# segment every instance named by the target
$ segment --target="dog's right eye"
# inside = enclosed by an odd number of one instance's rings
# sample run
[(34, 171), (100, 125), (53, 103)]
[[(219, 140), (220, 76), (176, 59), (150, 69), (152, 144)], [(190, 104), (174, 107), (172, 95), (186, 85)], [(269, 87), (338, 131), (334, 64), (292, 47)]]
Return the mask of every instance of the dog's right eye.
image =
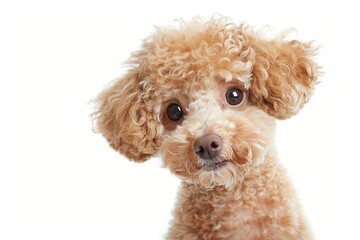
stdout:
[(167, 109), (167, 115), (170, 120), (174, 121), (178, 121), (184, 116), (183, 111), (180, 105), (176, 103), (172, 103), (174, 104), (169, 105)]

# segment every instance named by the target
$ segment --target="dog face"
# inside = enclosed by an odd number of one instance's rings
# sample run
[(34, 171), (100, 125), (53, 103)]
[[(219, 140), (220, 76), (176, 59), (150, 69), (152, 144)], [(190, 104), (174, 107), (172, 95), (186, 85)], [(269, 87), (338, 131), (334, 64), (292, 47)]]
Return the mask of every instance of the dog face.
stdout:
[[(241, 180), (249, 167), (261, 161), (272, 141), (275, 125), (275, 119), (256, 107), (251, 105), (248, 99), (248, 92), (237, 79), (227, 83), (223, 80), (217, 80), (210, 89), (200, 89), (190, 94), (188, 105), (183, 105), (175, 100), (170, 105), (165, 103), (164, 110), (159, 114), (171, 116), (163, 118), (165, 122), (175, 122), (171, 119), (177, 119), (178, 125), (174, 130), (165, 132), (165, 138), (160, 150), (165, 164), (171, 171), (185, 180), (210, 188), (219, 185), (230, 187), (237, 181)], [(182, 114), (178, 113), (185, 108)]]
[(262, 37), (247, 27), (234, 25), (224, 18), (211, 20), (203, 25), (200, 21), (184, 23), (178, 28), (160, 29), (144, 42), (141, 51), (133, 53), (131, 60), (132, 66), (127, 75), (114, 83), (99, 96), (97, 109), (94, 115), (97, 130), (103, 134), (112, 147), (132, 160), (142, 162), (156, 154), (161, 155), (165, 164), (173, 173), (187, 181), (209, 188), (219, 185), (229, 187), (241, 179), (250, 167), (262, 162), (273, 141), (275, 126), (275, 119), (286, 119), (297, 113), (309, 99), (312, 94), (317, 77), (317, 66), (312, 59), (316, 51), (310, 44), (297, 41), (286, 41), (281, 37), (269, 40)]

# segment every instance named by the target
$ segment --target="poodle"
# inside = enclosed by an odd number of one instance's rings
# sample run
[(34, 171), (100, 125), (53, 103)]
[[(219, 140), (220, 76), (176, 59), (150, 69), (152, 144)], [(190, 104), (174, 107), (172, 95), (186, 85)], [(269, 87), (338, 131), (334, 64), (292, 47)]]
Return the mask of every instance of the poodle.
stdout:
[(194, 18), (190, 21), (179, 20), (176, 26), (159, 28), (149, 37), (144, 40), (140, 50), (132, 53), (128, 63), (130, 67), (126, 75), (115, 81), (98, 96), (94, 113), (94, 128), (106, 138), (111, 147), (133, 161), (142, 163), (155, 155), (161, 156), (165, 167), (182, 180), (178, 194), (176, 206), (166, 239), (174, 240), (227, 239), (275, 240), (285, 239), (289, 240), (313, 239), (310, 229), (303, 214), (295, 192), (283, 168), (279, 162), (274, 142), (276, 120), (289, 118), (297, 113), (312, 96), (318, 77), (319, 68), (314, 59), (318, 50), (312, 43), (288, 39), (289, 31), (284, 31), (275, 36), (266, 37), (264, 31), (256, 30), (246, 24), (236, 24), (226, 17), (213, 17), (209, 19)]

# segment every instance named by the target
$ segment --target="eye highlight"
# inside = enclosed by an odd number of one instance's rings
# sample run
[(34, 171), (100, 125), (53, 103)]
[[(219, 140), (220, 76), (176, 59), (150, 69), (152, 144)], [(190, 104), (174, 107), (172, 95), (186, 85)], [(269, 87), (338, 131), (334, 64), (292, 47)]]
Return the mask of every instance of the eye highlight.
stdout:
[(173, 121), (178, 121), (182, 118), (184, 114), (182, 109), (180, 105), (176, 103), (171, 103), (167, 108), (166, 112), (169, 119)]
[(244, 91), (238, 88), (230, 88), (226, 93), (225, 95), (226, 101), (229, 105), (233, 106), (237, 106), (242, 104), (245, 97), (245, 95)]

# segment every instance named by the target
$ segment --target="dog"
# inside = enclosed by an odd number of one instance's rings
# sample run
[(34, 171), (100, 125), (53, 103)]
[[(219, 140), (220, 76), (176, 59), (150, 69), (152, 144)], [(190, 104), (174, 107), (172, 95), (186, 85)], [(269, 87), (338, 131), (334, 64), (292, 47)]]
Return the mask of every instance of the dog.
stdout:
[(174, 213), (166, 239), (177, 240), (223, 239), (276, 240), (285, 239), (290, 240), (313, 239), (311, 231), (299, 203), (296, 193), (279, 161), (274, 144), (276, 120), (289, 118), (297, 113), (311, 97), (318, 79), (319, 67), (314, 59), (318, 51), (312, 42), (302, 42), (298, 40), (287, 40), (288, 32), (283, 32), (274, 37), (266, 37), (264, 33), (244, 24), (236, 24), (227, 17), (213, 17), (206, 20), (195, 18), (190, 21), (179, 21), (177, 26), (159, 28), (149, 37), (144, 40), (140, 50), (132, 53), (128, 62), (130, 67), (126, 75), (115, 81), (98, 96), (94, 115), (95, 129), (104, 136), (112, 148), (135, 162), (143, 162), (155, 155), (162, 157), (165, 166), (182, 180)]

